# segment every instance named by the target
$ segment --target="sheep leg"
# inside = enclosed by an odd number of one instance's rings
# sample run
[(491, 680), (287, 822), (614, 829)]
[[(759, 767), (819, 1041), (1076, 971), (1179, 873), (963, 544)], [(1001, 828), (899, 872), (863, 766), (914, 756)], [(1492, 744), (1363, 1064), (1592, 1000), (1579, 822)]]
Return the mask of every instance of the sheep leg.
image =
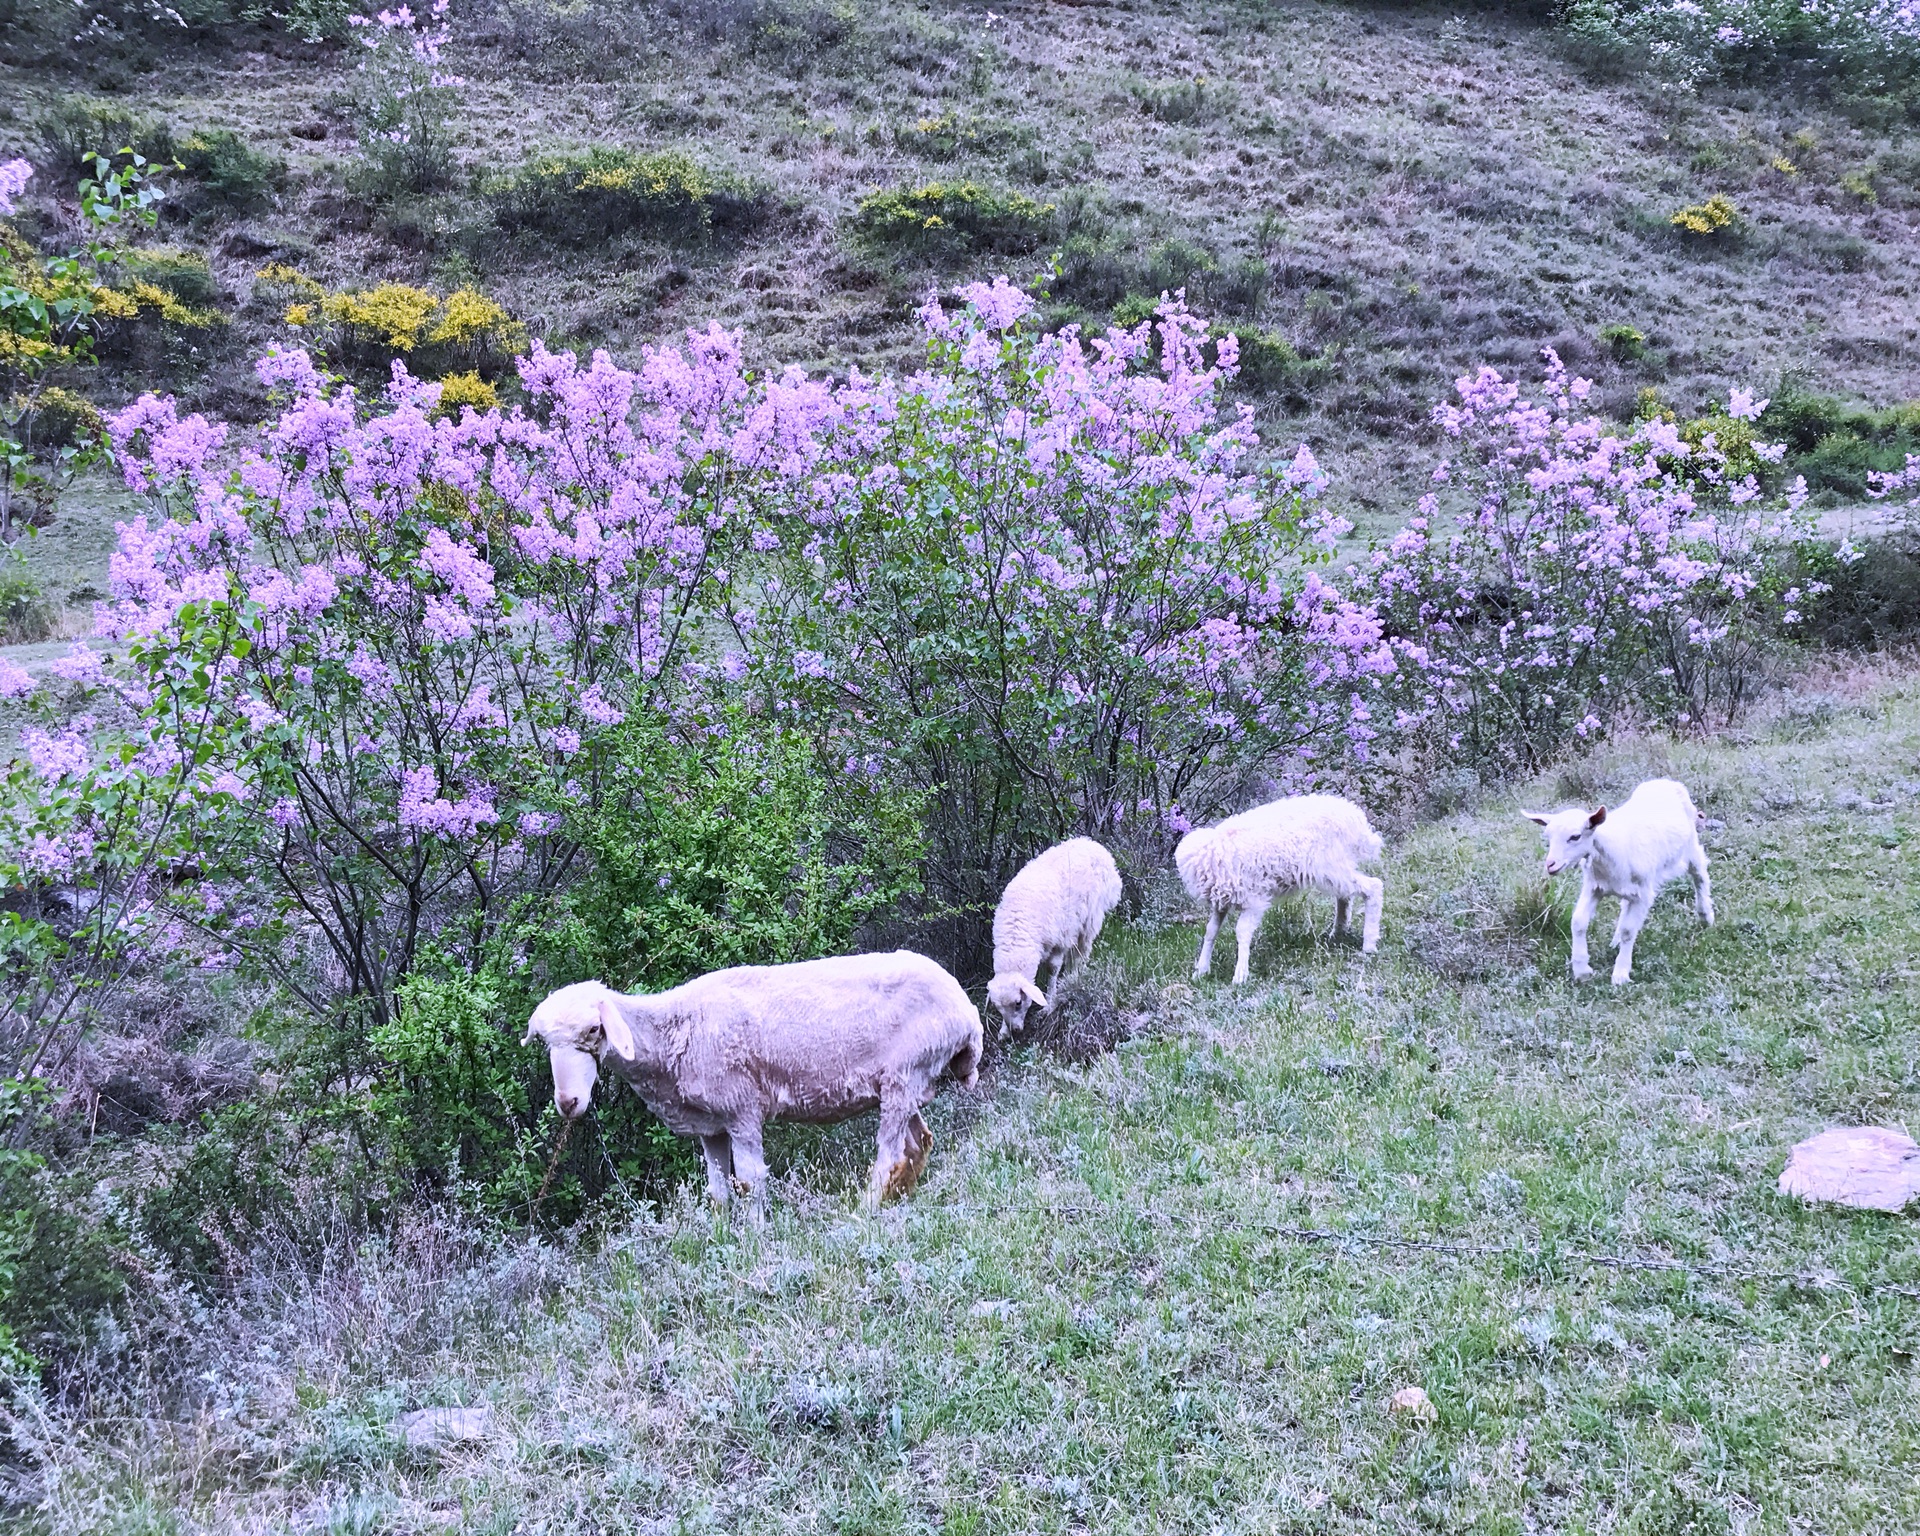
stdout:
[(1588, 953), (1588, 932), (1597, 904), (1597, 895), (1590, 882), (1584, 881), (1572, 915), (1571, 942), (1571, 956), (1572, 976), (1577, 979), (1591, 975)]
[(729, 1135), (723, 1132), (700, 1136), (710, 1196), (716, 1205), (724, 1209), (729, 1202), (732, 1187), (733, 1159)]
[(1236, 933), (1238, 944), (1238, 958), (1232, 981), (1235, 986), (1248, 980), (1251, 944), (1264, 918), (1267, 908), (1266, 903), (1255, 906), (1249, 906), (1242, 909), (1236, 923)]
[(1364, 899), (1364, 913), (1361, 948), (1363, 953), (1372, 953), (1377, 950), (1384, 899), (1384, 882), (1377, 877), (1357, 876), (1356, 882)]
[(1693, 882), (1696, 913), (1704, 925), (1711, 926), (1716, 922), (1706, 857), (1704, 850), (1697, 837), (1689, 854), (1689, 869)]
[(757, 1225), (764, 1220), (766, 1205), (766, 1185), (769, 1171), (764, 1160), (761, 1123), (757, 1120), (741, 1122), (730, 1128), (729, 1134), (733, 1152), (735, 1189), (750, 1200), (750, 1218)]
[(1333, 936), (1336, 941), (1346, 936), (1348, 930), (1349, 922), (1350, 897), (1346, 895), (1337, 895)]
[(910, 1170), (903, 1180), (902, 1195), (910, 1195), (916, 1187), (924, 1170), (934, 1143), (933, 1134), (921, 1115), (917, 1110), (908, 1119), (906, 1152)]
[(1617, 931), (1620, 936), (1611, 979), (1614, 986), (1625, 985), (1630, 979), (1634, 945), (1652, 905), (1652, 893), (1637, 893), (1624, 901)]
[(916, 1101), (898, 1083), (889, 1083), (882, 1086), (879, 1130), (877, 1138), (878, 1154), (871, 1175), (867, 1201), (869, 1208), (876, 1210), (888, 1199), (908, 1191), (918, 1175), (909, 1146), (912, 1123), (918, 1116)]
[(1211, 910), (1194, 971), (1195, 979), (1203, 979), (1208, 975), (1211, 967), (1214, 942), (1224, 914), (1224, 909), (1215, 907)]

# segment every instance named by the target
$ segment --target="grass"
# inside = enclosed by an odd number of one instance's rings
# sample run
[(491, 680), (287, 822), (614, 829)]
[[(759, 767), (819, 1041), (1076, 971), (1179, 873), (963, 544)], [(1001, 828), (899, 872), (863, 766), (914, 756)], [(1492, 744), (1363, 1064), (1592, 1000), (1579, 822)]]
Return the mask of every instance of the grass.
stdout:
[[(1831, 1123), (1913, 1124), (1920, 1106), (1913, 933), (1920, 908), (1920, 683), (1893, 669), (1818, 677), (1740, 735), (1711, 742), (1631, 739), (1546, 779), (1404, 832), (1388, 847), (1385, 941), (1372, 959), (1325, 940), (1326, 904), (1277, 908), (1242, 991), (1187, 980), (1198, 931), (1177, 919), (1108, 934), (1088, 994), (1111, 990), (1134, 1031), (1077, 1066), (1030, 1047), (1000, 1057), (976, 1097), (949, 1092), (931, 1115), (939, 1141), (921, 1192), (873, 1220), (853, 1214), (871, 1126), (783, 1132), (771, 1147), (779, 1193), (766, 1231), (726, 1227), (687, 1193), (669, 1208), (611, 1212), (601, 1244), (471, 1239), (440, 1223), (340, 1254), (323, 1275), (269, 1271), (180, 1334), (197, 1386), (170, 1418), (130, 1364), (126, 1399), (64, 1404), (28, 1433), (44, 1454), (37, 1528), (942, 1532), (1227, 1531), (1883, 1532), (1920, 1525), (1920, 1379), (1914, 1368), (1920, 1260), (1906, 1219), (1805, 1207), (1772, 1191), (1790, 1144)], [(1544, 893), (1522, 803), (1617, 796), (1640, 777), (1670, 771), (1686, 779), (1707, 813), (1720, 925), (1702, 931), (1679, 893), (1656, 907), (1625, 991), (1566, 979), (1566, 889)], [(434, 1454), (402, 1449), (391, 1426), (400, 1410), (452, 1402), (492, 1407), (487, 1436)], [(1432, 925), (1468, 935), (1490, 956), (1462, 977)], [(1432, 1423), (1387, 1410), (1390, 1394), (1417, 1384), (1436, 1407)]]

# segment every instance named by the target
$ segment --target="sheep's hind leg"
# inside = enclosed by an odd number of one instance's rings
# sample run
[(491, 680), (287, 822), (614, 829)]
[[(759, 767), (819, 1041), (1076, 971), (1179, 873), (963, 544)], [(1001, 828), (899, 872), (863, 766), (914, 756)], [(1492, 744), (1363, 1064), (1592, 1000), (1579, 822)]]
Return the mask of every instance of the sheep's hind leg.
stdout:
[(1716, 922), (1706, 856), (1697, 838), (1689, 854), (1689, 869), (1694, 888), (1696, 913), (1704, 925), (1711, 926)]
[(735, 1189), (749, 1200), (750, 1219), (757, 1225), (765, 1219), (768, 1169), (763, 1157), (762, 1128), (758, 1121), (741, 1123), (729, 1131), (733, 1152)]
[(933, 1134), (920, 1113), (916, 1111), (908, 1120), (906, 1149), (910, 1172), (904, 1177), (900, 1194), (910, 1195), (916, 1187), (923, 1173), (934, 1144)]
[(733, 1158), (729, 1135), (723, 1132), (700, 1136), (710, 1197), (717, 1206), (723, 1209), (728, 1205), (732, 1190)]
[(1356, 876), (1357, 886), (1364, 900), (1364, 913), (1361, 948), (1363, 953), (1372, 953), (1377, 950), (1384, 902), (1384, 883), (1378, 877)]
[(1237, 964), (1232, 980), (1235, 986), (1248, 980), (1250, 973), (1250, 952), (1253, 939), (1257, 933), (1267, 909), (1266, 903), (1255, 906), (1247, 906), (1242, 909), (1236, 924), (1236, 934), (1238, 946)]
[(1335, 920), (1332, 937), (1337, 941), (1344, 938), (1348, 932), (1350, 911), (1350, 897), (1346, 895), (1336, 895)]
[(1209, 974), (1212, 963), (1213, 947), (1225, 910), (1222, 906), (1210, 909), (1208, 921), (1194, 971), (1195, 979), (1203, 979)]
[(876, 1160), (872, 1170), (867, 1198), (868, 1208), (876, 1210), (889, 1199), (908, 1192), (918, 1177), (919, 1169), (915, 1164), (915, 1153), (911, 1144), (913, 1122), (919, 1118), (913, 1098), (898, 1084), (889, 1084), (882, 1089)]
[(1617, 948), (1611, 979), (1614, 986), (1625, 985), (1631, 978), (1631, 969), (1634, 947), (1652, 904), (1652, 896), (1636, 894), (1624, 901), (1616, 932), (1618, 937)]

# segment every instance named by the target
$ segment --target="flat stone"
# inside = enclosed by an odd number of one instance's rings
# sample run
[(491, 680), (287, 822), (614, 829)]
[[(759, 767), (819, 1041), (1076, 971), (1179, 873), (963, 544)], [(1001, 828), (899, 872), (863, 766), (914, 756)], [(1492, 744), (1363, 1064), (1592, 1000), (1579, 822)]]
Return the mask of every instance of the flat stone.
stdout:
[(485, 1440), (490, 1427), (491, 1408), (487, 1406), (471, 1407), (440, 1407), (417, 1410), (401, 1415), (397, 1423), (400, 1438), (407, 1447), (416, 1450), (430, 1450), (452, 1444)]
[(1777, 1185), (1780, 1193), (1862, 1209), (1899, 1212), (1920, 1194), (1920, 1145), (1901, 1132), (1879, 1127), (1850, 1127), (1827, 1130), (1796, 1145)]
[(1407, 1386), (1396, 1391), (1388, 1400), (1389, 1411), (1395, 1413), (1408, 1415), (1424, 1422), (1433, 1422), (1437, 1417), (1437, 1410), (1426, 1392), (1418, 1386)]

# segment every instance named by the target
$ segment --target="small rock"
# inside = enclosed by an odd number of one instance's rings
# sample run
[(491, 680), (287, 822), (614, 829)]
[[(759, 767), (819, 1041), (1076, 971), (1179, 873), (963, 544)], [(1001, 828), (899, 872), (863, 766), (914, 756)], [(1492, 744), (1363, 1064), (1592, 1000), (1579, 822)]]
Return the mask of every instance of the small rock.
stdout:
[(1778, 1181), (1779, 1193), (1860, 1208), (1898, 1213), (1920, 1194), (1920, 1146), (1901, 1132), (1879, 1127), (1856, 1127), (1827, 1130), (1796, 1145)]
[(1398, 1389), (1388, 1400), (1389, 1410), (1394, 1413), (1405, 1414), (1430, 1424), (1437, 1419), (1437, 1410), (1425, 1391), (1416, 1385)]
[(427, 1451), (454, 1444), (485, 1439), (491, 1423), (491, 1408), (485, 1405), (473, 1407), (442, 1407), (417, 1410), (400, 1415), (397, 1426), (400, 1439), (409, 1449)]

